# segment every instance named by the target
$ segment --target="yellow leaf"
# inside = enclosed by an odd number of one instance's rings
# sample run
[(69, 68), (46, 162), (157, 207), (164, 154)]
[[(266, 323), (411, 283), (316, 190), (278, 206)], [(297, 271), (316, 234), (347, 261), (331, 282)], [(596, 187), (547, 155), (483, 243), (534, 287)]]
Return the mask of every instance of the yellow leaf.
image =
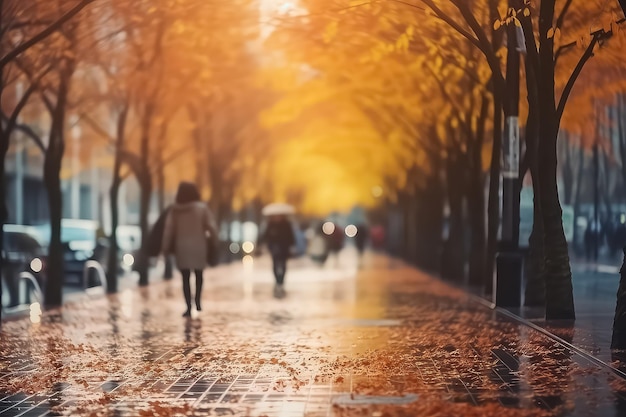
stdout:
[(525, 8), (523, 12), (523, 15), (526, 17), (530, 16), (531, 13), (529, 8)]
[(494, 30), (498, 30), (501, 27), (502, 23), (500, 20), (496, 20), (494, 23), (493, 28)]
[(555, 31), (556, 30), (552, 27), (548, 30), (547, 34), (547, 38), (549, 39), (553, 38)]

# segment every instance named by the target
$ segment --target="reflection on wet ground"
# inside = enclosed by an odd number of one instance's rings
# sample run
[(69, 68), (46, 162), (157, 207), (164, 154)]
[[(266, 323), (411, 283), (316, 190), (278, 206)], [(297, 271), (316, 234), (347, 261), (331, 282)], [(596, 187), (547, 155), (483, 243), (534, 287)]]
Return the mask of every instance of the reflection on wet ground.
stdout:
[(330, 270), (295, 264), (288, 276), (286, 299), (272, 299), (272, 284), (267, 265), (222, 267), (207, 272), (202, 312), (189, 319), (180, 318), (184, 307), (178, 280), (73, 304), (58, 311), (46, 312), (36, 324), (27, 318), (3, 323), (0, 344), (0, 415), (222, 415), (284, 417), (299, 416), (565, 416), (626, 416), (626, 382), (616, 374), (541, 333), (478, 304), (463, 293), (408, 267), (389, 268), (386, 258), (376, 258), (356, 274), (355, 268)]

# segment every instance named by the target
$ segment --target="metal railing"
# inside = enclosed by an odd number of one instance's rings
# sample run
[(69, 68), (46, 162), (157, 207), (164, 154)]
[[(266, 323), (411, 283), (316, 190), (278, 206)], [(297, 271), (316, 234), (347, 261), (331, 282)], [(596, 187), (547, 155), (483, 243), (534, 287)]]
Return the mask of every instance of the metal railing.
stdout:
[[(20, 305), (29, 305), (35, 302), (41, 303), (43, 300), (43, 293), (39, 284), (34, 275), (29, 272), (25, 271), (20, 273), (19, 278), (19, 297)], [(34, 295), (35, 301), (31, 300), (31, 295)]]
[[(89, 295), (100, 295), (106, 293), (107, 287), (106, 274), (102, 265), (97, 261), (93, 260), (89, 260), (85, 262), (83, 273), (83, 288), (85, 292)], [(97, 277), (98, 283), (94, 286), (89, 286), (90, 283), (89, 278), (93, 275), (91, 275), (94, 271), (95, 273), (94, 277)]]

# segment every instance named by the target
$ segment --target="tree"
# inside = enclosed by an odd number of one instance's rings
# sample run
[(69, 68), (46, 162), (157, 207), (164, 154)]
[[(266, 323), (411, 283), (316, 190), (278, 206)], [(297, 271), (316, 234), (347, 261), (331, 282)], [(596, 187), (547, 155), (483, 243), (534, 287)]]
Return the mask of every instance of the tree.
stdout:
[(610, 35), (602, 29), (591, 33), (591, 37), (582, 55), (575, 56), (567, 73), (560, 97), (557, 102), (557, 64), (563, 52), (562, 47), (555, 47), (555, 35), (561, 31), (565, 21), (579, 23), (569, 25), (574, 31), (587, 23), (589, 12), (570, 9), (570, 2), (566, 2), (557, 14), (555, 0), (542, 0), (538, 7), (538, 20), (533, 21), (531, 9), (525, 9), (520, 14), (520, 23), (526, 35), (526, 48), (528, 52), (528, 64), (535, 82), (529, 89), (536, 92), (536, 98), (528, 104), (539, 119), (537, 134), (537, 146), (528, 147), (531, 151), (529, 157), (535, 193), (536, 216), (535, 225), (541, 228), (543, 239), (543, 264), (539, 281), (545, 283), (545, 303), (547, 319), (575, 319), (567, 242), (563, 231), (562, 214), (557, 185), (557, 141), (560, 122), (569, 96), (578, 77), (597, 46), (603, 43)]
[[(5, 91), (7, 84), (7, 68), (12, 65), (15, 59), (31, 48), (52, 35), (94, 0), (83, 0), (76, 2), (62, 13), (41, 26), (29, 25), (15, 25), (17, 20), (35, 13), (33, 9), (22, 2), (5, 0), (0, 3), (0, 31), (1, 35), (0, 44), (3, 50), (0, 60), (0, 99)], [(0, 208), (0, 253), (2, 253), (3, 237), (3, 227), (8, 217), (5, 197), (6, 193), (5, 174), (5, 162), (11, 136), (16, 126), (17, 118), (35, 89), (36, 84), (32, 84), (26, 90), (9, 115), (0, 126), (0, 196), (3, 202)], [(17, 36), (15, 27), (21, 27), (26, 33)], [(3, 270), (3, 258), (0, 254), (0, 271)], [(39, 75), (34, 78), (38, 79)]]

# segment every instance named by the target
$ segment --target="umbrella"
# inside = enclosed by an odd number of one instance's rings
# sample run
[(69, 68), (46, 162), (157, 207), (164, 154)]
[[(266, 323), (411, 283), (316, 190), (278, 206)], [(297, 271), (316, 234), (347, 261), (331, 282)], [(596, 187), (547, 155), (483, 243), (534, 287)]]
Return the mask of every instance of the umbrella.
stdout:
[(266, 216), (279, 215), (288, 215), (296, 213), (294, 207), (288, 204), (284, 203), (273, 203), (266, 206), (262, 209), (262, 214)]

